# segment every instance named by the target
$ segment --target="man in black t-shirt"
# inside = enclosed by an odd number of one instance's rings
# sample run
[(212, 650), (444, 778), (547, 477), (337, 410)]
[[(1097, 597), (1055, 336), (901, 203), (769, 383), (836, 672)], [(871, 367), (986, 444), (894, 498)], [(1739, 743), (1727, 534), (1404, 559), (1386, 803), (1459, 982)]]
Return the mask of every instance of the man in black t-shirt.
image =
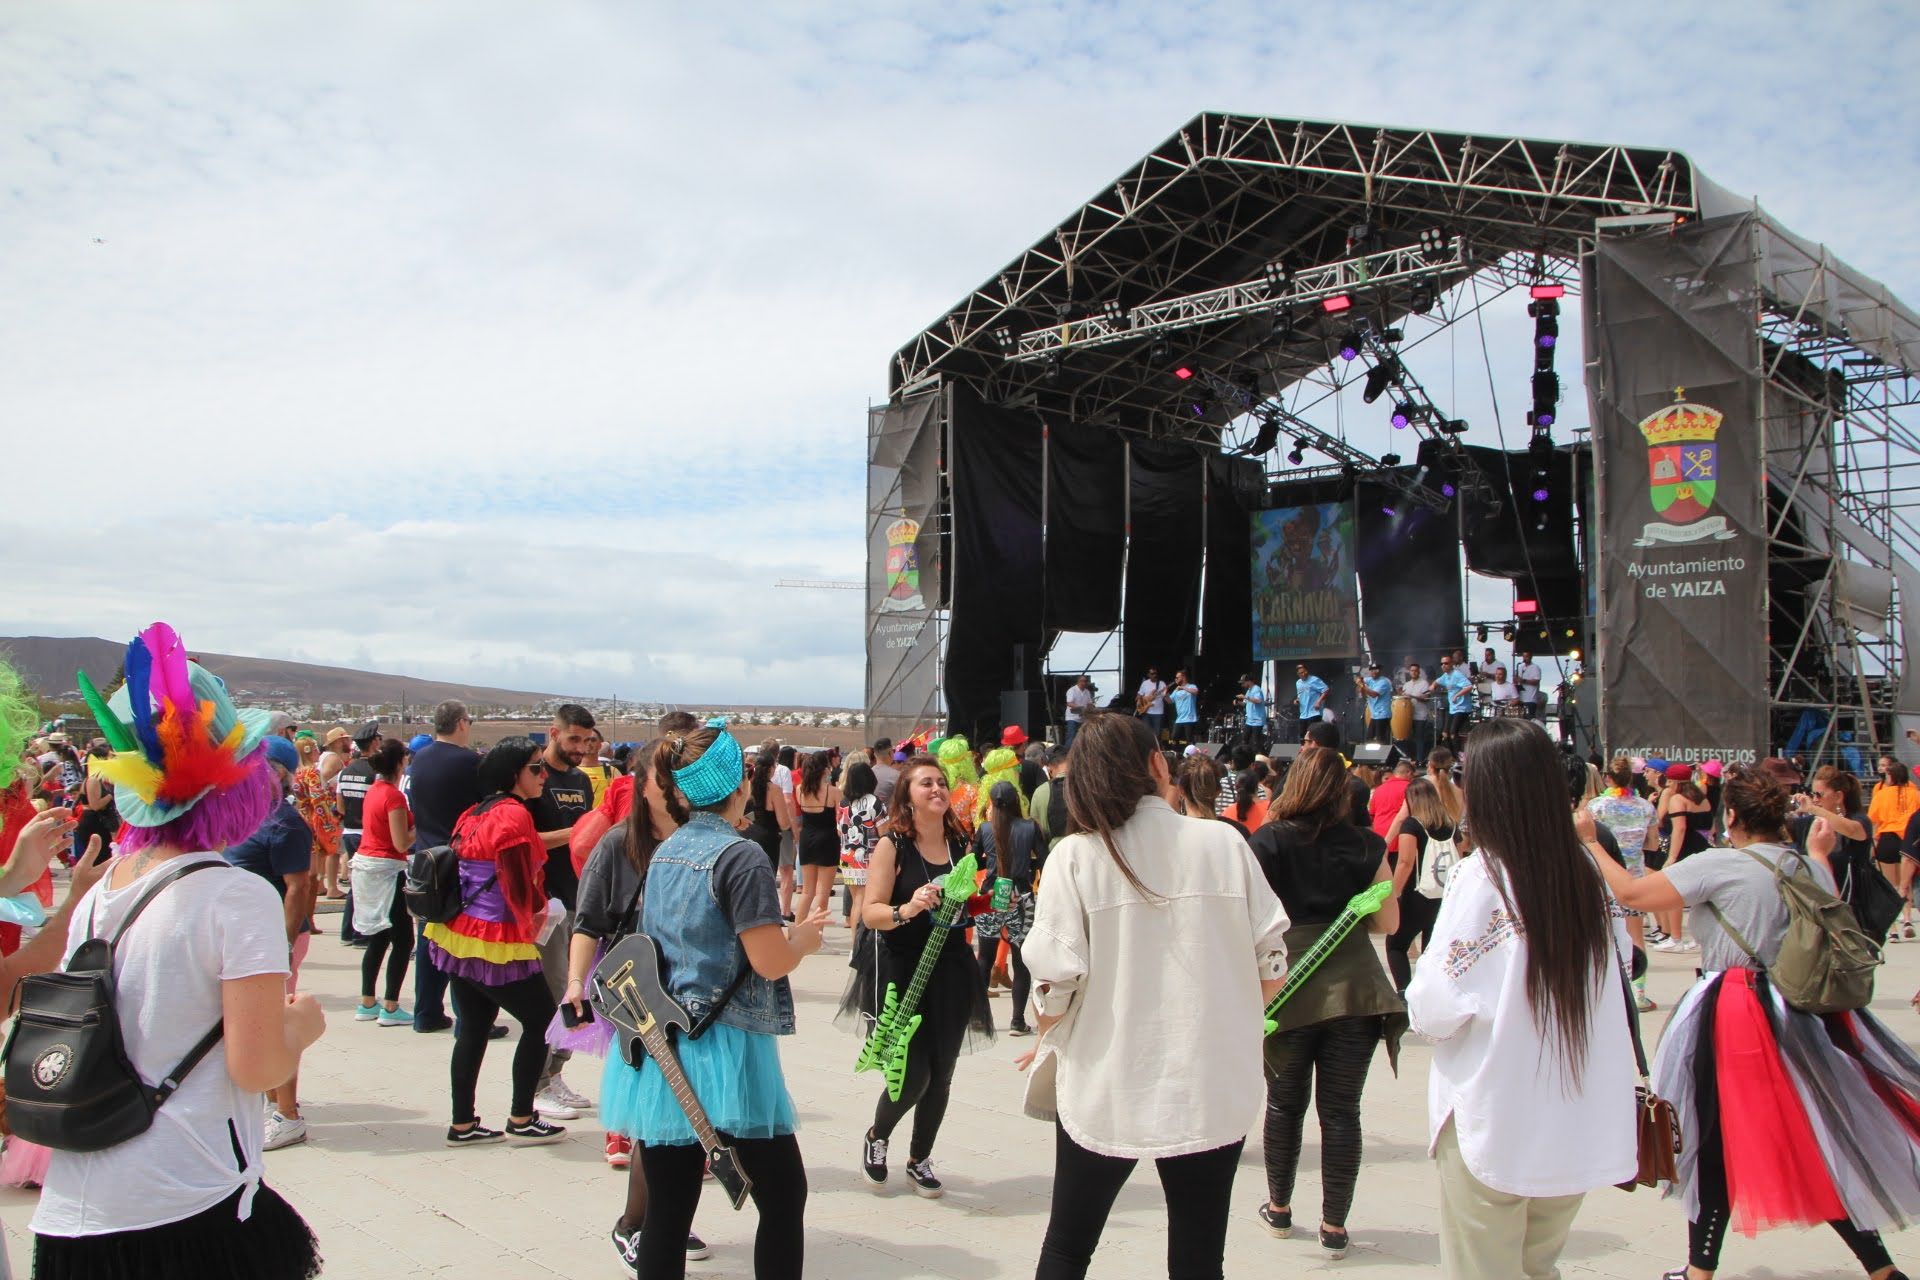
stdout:
[[(471, 719), (462, 702), (448, 700), (435, 707), (431, 723), (435, 739), (415, 752), (408, 770), (408, 799), (416, 829), (416, 851), (449, 845), (457, 818), (481, 799), (477, 773), (480, 757), (470, 747)], [(447, 977), (431, 961), (424, 930), (419, 930), (416, 943), (414, 1021), (415, 1032), (427, 1033), (443, 1030), (453, 1025), (446, 1010)]]
[[(567, 982), (568, 955), (578, 888), (569, 843), (573, 826), (593, 808), (592, 779), (579, 767), (594, 738), (595, 721), (588, 709), (571, 703), (557, 707), (543, 757), (546, 771), (542, 793), (528, 804), (534, 825), (547, 849), (546, 884), (548, 894), (564, 904), (564, 916), (550, 924), (548, 936), (540, 948), (544, 976), (557, 1004), (564, 994)], [(581, 1109), (592, 1102), (571, 1089), (560, 1075), (571, 1053), (556, 1049), (550, 1053), (536, 1092), (536, 1109), (553, 1119), (577, 1118)]]
[[(366, 795), (377, 778), (369, 758), (382, 742), (378, 722), (369, 721), (362, 724), (353, 735), (354, 755), (335, 778), (342, 820), (341, 850), (337, 872), (340, 881), (347, 885), (340, 929), (341, 940), (349, 946), (364, 945), (364, 940), (353, 928), (353, 901), (351, 892), (350, 863), (362, 839), (363, 809)], [(338, 891), (327, 896), (339, 897)]]

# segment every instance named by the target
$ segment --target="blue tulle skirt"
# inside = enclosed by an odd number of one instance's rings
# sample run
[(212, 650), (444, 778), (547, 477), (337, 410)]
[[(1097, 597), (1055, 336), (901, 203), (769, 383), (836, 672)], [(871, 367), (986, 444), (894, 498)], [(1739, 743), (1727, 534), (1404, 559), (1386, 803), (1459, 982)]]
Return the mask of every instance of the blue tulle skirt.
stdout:
[[(794, 1133), (797, 1127), (792, 1102), (784, 1081), (775, 1037), (716, 1022), (698, 1041), (675, 1037), (675, 1049), (694, 1091), (715, 1128), (735, 1138), (770, 1138)], [(638, 1070), (627, 1065), (617, 1047), (607, 1053), (599, 1106), (599, 1120), (605, 1129), (651, 1145), (684, 1145), (698, 1140), (655, 1062), (647, 1058)]]

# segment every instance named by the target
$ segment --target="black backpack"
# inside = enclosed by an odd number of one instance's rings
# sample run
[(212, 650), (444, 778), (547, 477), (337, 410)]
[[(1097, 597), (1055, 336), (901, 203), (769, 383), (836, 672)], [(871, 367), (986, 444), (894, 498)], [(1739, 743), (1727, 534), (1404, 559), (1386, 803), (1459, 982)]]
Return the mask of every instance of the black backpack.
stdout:
[(413, 851), (408, 858), (402, 889), (408, 909), (417, 920), (430, 923), (447, 923), (463, 912), (472, 901), (497, 881), (497, 871), (471, 896), (462, 896), (459, 872), (459, 838), (456, 834), (451, 844)]
[(13, 1134), (57, 1151), (94, 1152), (123, 1143), (149, 1129), (156, 1111), (223, 1036), (224, 1022), (219, 1020), (157, 1085), (145, 1084), (126, 1054), (117, 1007), (113, 963), (117, 945), (147, 906), (173, 882), (208, 868), (230, 869), (225, 862), (201, 861), (162, 872), (108, 939), (93, 938), (90, 914), (86, 938), (62, 970), (21, 979), (19, 1016), (5, 1047), (6, 1118)]

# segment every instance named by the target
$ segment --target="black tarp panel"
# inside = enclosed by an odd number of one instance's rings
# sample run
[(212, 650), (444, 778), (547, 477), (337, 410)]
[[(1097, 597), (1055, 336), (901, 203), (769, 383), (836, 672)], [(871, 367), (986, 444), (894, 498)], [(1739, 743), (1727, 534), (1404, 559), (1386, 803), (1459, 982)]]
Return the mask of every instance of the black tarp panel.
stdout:
[(1363, 629), (1372, 658), (1390, 673), (1410, 654), (1425, 667), (1435, 667), (1435, 654), (1459, 646), (1464, 629), (1457, 506), (1438, 513), (1401, 498), (1385, 487), (1362, 482), (1358, 490), (1358, 564)]
[(1001, 691), (1014, 687), (1017, 646), (1025, 645), (1025, 687), (1038, 689), (1042, 647), (1041, 423), (1031, 412), (989, 406), (963, 384), (955, 386), (952, 431), (953, 538), (952, 601), (945, 680), (950, 730), (975, 737), (988, 728), (997, 741)]
[(1257, 460), (1212, 454), (1208, 459), (1206, 567), (1201, 638), (1203, 647), (1193, 679), (1201, 686), (1203, 704), (1214, 705), (1230, 701), (1240, 691), (1239, 676), (1252, 672), (1252, 605), (1249, 518), (1252, 505), (1259, 501), (1266, 482)]
[(1203, 458), (1189, 446), (1160, 447), (1137, 443), (1131, 448), (1130, 475), (1131, 523), (1126, 575), (1124, 692), (1136, 690), (1149, 666), (1157, 667), (1163, 680), (1192, 659), (1198, 629), (1204, 526), (1202, 505)]
[[(1496, 487), (1499, 510), (1469, 511), (1463, 529), (1467, 566), (1472, 572), (1520, 581), (1530, 574), (1541, 578), (1578, 576), (1573, 537), (1573, 472), (1570, 454), (1556, 450), (1548, 459), (1550, 482), (1547, 501), (1538, 504), (1532, 499), (1534, 459), (1526, 450), (1505, 453), (1489, 448), (1467, 447), (1466, 452)], [(1537, 527), (1544, 513), (1546, 529)]]
[(1125, 445), (1120, 434), (1106, 427), (1057, 422), (1049, 427), (1046, 548), (1045, 619), (1048, 628), (1096, 633), (1113, 629), (1120, 621), (1125, 538), (1126, 478)]

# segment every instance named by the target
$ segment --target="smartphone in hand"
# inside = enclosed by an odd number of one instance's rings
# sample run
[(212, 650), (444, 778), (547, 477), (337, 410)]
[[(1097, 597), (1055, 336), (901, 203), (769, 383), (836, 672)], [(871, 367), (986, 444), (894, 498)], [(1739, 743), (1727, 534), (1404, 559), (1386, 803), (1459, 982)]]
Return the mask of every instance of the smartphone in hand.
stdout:
[(560, 1008), (564, 1028), (572, 1029), (593, 1021), (595, 1017), (591, 1004), (583, 1001), (580, 1007), (581, 1012), (577, 1012), (573, 1003), (563, 1003)]

